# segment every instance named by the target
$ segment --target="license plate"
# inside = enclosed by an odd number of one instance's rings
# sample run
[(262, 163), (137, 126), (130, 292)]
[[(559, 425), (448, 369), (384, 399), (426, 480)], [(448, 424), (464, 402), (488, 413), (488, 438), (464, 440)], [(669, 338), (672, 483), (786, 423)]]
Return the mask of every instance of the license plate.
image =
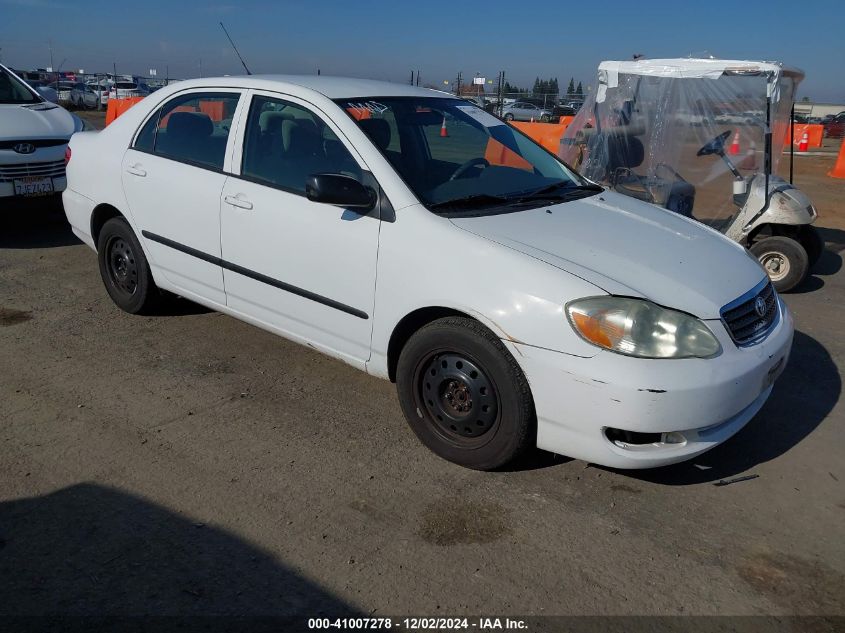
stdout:
[(36, 196), (49, 194), (54, 192), (52, 178), (48, 177), (28, 177), (30, 178), (16, 179), (13, 181), (15, 194), (21, 196)]

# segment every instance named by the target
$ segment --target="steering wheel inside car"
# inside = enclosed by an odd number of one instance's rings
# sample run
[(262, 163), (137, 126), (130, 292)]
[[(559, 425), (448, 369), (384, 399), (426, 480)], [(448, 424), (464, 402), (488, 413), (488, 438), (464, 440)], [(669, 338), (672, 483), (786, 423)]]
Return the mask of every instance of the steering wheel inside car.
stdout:
[(478, 166), (488, 167), (490, 165), (489, 161), (481, 157), (476, 157), (465, 162), (456, 169), (449, 179), (451, 181), (461, 177), (464, 174), (473, 167)]
[(728, 129), (711, 140), (698, 150), (697, 156), (701, 156), (715, 154), (720, 154), (724, 152), (724, 146), (726, 141), (732, 132)]

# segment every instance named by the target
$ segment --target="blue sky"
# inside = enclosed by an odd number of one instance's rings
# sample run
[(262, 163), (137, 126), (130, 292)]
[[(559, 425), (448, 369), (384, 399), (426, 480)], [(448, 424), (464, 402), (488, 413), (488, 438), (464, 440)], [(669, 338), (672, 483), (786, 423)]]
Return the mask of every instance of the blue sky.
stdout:
[(799, 3), (781, 1), (646, 2), (611, 0), (592, 2), (518, 2), (499, 0), (354, 1), (260, 1), (210, 0), (206, 2), (171, 0), (143, 0), (136, 2), (69, 0), (0, 0), (0, 58), (13, 67), (48, 67), (49, 43), (52, 39), (54, 67), (66, 59), (63, 69), (110, 70), (115, 62), (119, 73), (145, 74), (150, 67), (177, 77), (242, 73), (241, 68), (217, 22), (223, 20), (253, 72), (274, 72), (335, 74), (405, 81), (412, 70), (421, 70), (422, 82), (440, 85), (462, 71), (466, 78), (478, 73), (492, 78), (503, 68), (509, 81), (530, 87), (535, 77), (557, 76), (564, 87), (570, 77), (592, 84), (597, 63), (604, 59), (628, 59), (635, 52), (654, 58), (706, 54), (727, 58), (779, 60), (804, 69), (808, 75), (798, 94), (819, 101), (845, 102), (845, 7), (840, 0), (816, 1), (805, 16)]

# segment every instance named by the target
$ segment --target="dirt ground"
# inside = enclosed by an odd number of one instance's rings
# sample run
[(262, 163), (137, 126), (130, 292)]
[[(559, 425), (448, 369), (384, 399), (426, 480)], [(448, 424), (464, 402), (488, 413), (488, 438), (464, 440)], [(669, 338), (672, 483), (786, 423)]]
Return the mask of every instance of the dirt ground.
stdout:
[[(827, 248), (813, 274), (797, 292), (786, 296), (797, 327), (792, 359), (765, 407), (738, 436), (693, 462), (651, 471), (619, 472), (539, 452), (510, 472), (478, 473), (443, 462), (422, 447), (403, 420), (392, 385), (223, 315), (182, 302), (160, 317), (135, 317), (122, 313), (109, 301), (99, 277), (95, 254), (77, 241), (56, 209), (4, 207), (0, 215), (0, 615), (284, 615), (302, 618), (323, 614), (404, 615), (845, 615), (845, 489), (842, 307), (845, 303), (845, 181), (827, 178), (835, 154), (796, 158), (796, 181), (816, 202)], [(718, 481), (752, 474), (755, 478), (719, 487)], [(788, 621), (795, 631), (807, 630), (806, 623)]]

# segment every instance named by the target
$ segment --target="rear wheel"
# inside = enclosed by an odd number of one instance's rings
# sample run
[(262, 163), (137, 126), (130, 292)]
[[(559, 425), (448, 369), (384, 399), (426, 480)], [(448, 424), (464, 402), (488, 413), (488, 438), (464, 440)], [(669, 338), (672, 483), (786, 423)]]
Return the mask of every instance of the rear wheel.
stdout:
[(415, 333), (402, 350), (397, 369), (397, 388), (402, 409), (409, 424), (419, 439), (432, 451), (443, 458), (466, 467), (482, 470), (499, 468), (514, 460), (533, 444), (536, 425), (533, 401), (527, 380), (513, 357), (496, 336), (480, 323), (469, 318), (447, 317), (433, 322)]
[(817, 263), (821, 256), (824, 249), (824, 241), (819, 232), (813, 225), (802, 225), (799, 231), (798, 237), (801, 244), (807, 253), (809, 267), (811, 268)]
[(800, 284), (807, 275), (809, 268), (808, 254), (800, 242), (786, 236), (775, 236), (764, 238), (754, 243), (749, 249), (761, 263), (778, 292), (788, 292)]
[(98, 257), (101, 276), (108, 293), (116, 305), (125, 311), (134, 314), (149, 313), (155, 310), (161, 300), (161, 295), (153, 280), (148, 263), (138, 240), (125, 218), (117, 217), (109, 220), (102, 227), (98, 240)]
[(514, 120), (514, 116), (512, 113), (508, 113), (504, 115), (504, 120), (507, 121), (512, 121)]

